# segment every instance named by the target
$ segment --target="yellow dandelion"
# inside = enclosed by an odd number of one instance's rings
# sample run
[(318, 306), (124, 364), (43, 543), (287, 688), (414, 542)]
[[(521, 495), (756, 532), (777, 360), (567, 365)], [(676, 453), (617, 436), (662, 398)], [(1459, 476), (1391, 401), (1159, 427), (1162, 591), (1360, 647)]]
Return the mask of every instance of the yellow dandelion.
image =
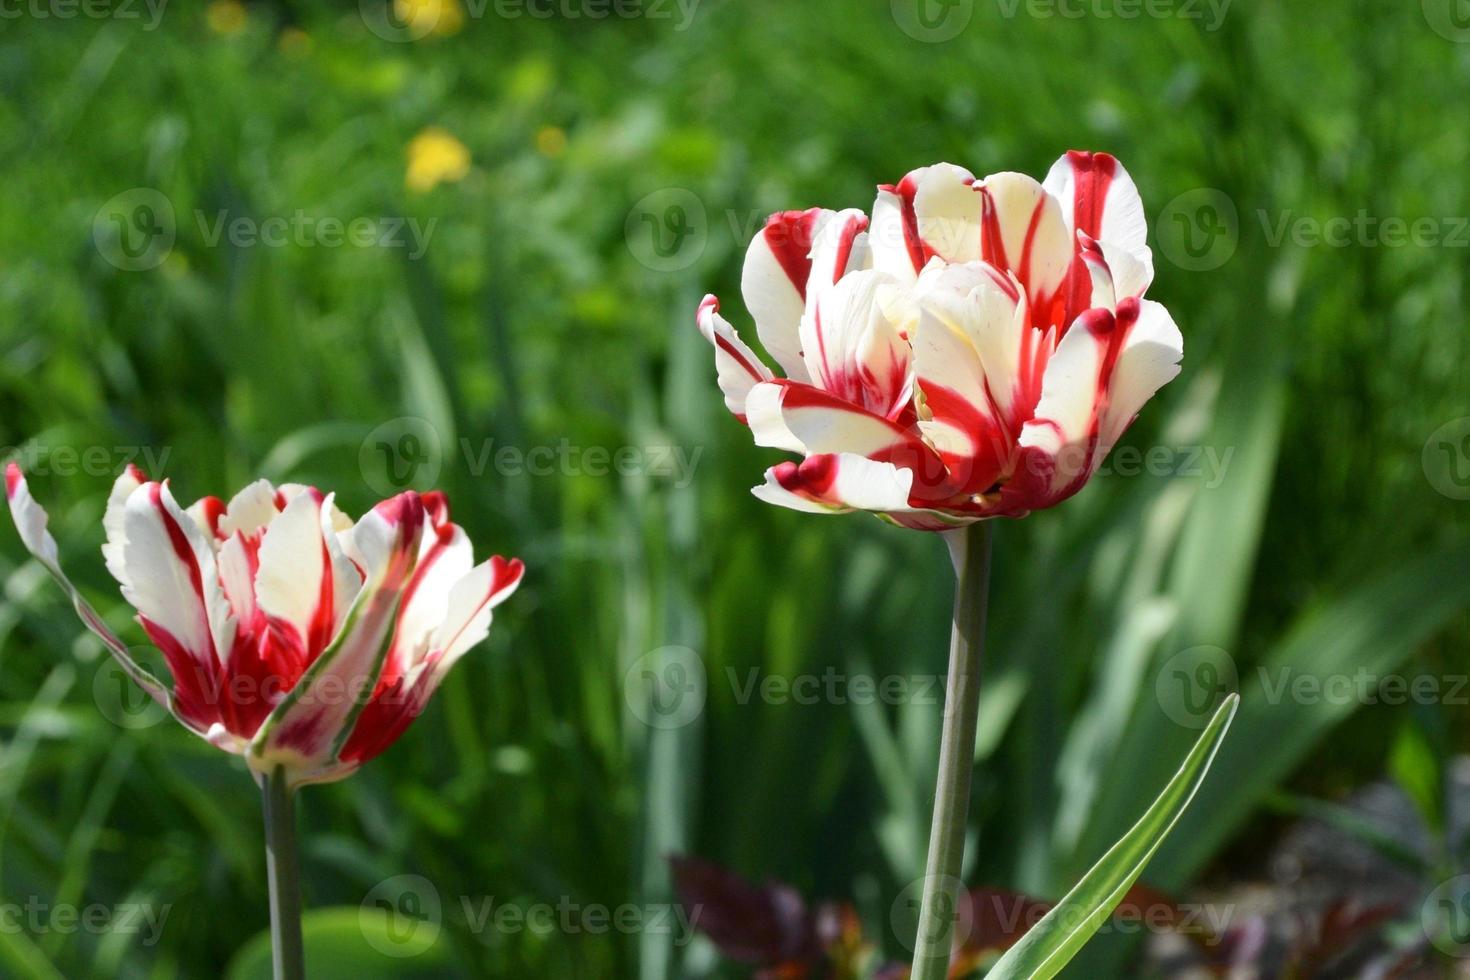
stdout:
[(207, 9), (206, 17), (209, 28), (217, 34), (228, 36), (238, 34), (245, 28), (248, 18), (245, 6), (238, 0), (214, 0)]
[(559, 157), (564, 151), (567, 145), (567, 136), (564, 130), (555, 126), (545, 126), (538, 131), (535, 137), (535, 144), (538, 151), (546, 157), (553, 158)]
[(394, 0), (394, 12), (397, 19), (413, 37), (423, 37), (428, 35), (449, 36), (461, 30), (464, 24), (464, 12), (459, 0)]
[(408, 146), (408, 165), (405, 180), (407, 189), (418, 193), (427, 192), (442, 182), (457, 182), (465, 178), (470, 170), (471, 160), (469, 149), (449, 132), (439, 127), (428, 127), (415, 136)]

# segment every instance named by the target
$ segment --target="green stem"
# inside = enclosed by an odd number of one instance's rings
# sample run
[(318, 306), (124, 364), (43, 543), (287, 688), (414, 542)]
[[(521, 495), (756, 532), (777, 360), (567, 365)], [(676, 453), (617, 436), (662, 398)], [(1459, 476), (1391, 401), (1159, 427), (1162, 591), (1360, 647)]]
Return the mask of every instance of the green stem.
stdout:
[(262, 780), (274, 978), (278, 980), (305, 980), (304, 957), (301, 927), (301, 903), (299, 881), (299, 870), (292, 791), (288, 784), (284, 767), (277, 767), (273, 773)]
[(981, 672), (990, 569), (991, 543), (990, 520), (945, 533), (956, 571), (953, 624), (933, 818), (911, 980), (946, 980), (957, 913), (978, 718)]

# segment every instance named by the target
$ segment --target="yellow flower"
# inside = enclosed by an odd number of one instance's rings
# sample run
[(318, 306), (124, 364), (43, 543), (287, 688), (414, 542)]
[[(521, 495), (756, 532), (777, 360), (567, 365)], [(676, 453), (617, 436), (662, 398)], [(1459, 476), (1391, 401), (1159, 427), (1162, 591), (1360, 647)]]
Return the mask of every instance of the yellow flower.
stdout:
[(428, 127), (415, 136), (408, 146), (408, 165), (405, 182), (408, 189), (415, 192), (427, 192), (442, 182), (458, 182), (468, 174), (471, 163), (470, 153), (466, 146), (450, 133), (440, 127)]
[(553, 126), (545, 126), (538, 131), (535, 138), (535, 143), (538, 151), (543, 155), (550, 158), (559, 157), (565, 150), (567, 143), (567, 137), (565, 131), (559, 127)]
[(239, 0), (215, 0), (208, 7), (206, 15), (208, 26), (216, 33), (227, 36), (240, 33), (245, 27), (248, 19), (246, 8)]
[(445, 36), (454, 34), (463, 28), (464, 12), (458, 0), (394, 0), (394, 12), (398, 20), (413, 37), (421, 37), (431, 34)]

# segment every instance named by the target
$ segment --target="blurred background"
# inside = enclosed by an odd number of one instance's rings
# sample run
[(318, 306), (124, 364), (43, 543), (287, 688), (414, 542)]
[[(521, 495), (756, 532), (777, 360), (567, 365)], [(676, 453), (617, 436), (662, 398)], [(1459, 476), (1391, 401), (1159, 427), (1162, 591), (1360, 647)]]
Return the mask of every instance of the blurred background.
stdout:
[[(1148, 407), (1102, 474), (1065, 507), (999, 525), (966, 885), (976, 890), (964, 968), (978, 970), (1129, 828), (1163, 786), (1228, 688), (1245, 702), (1202, 793), (1146, 871), (1134, 922), (1114, 920), (1063, 976), (1454, 976), (1470, 950), (1470, 488), (1468, 11), (1462, 1), (1220, 0), (462, 0), (347, 3), (17, 0), (0, 6), (0, 440), (50, 510), (65, 568), (129, 643), (146, 642), (100, 560), (100, 515), (112, 478), (129, 460), (170, 479), (180, 500), (231, 492), (259, 475), (329, 487), (352, 514), (403, 487), (445, 488), (478, 550), (523, 556), (527, 583), (404, 739), (349, 781), (306, 790), (300, 804), (313, 977), (861, 977), (908, 960), (936, 761), (952, 576), (941, 539), (858, 516), (819, 518), (766, 507), (747, 492), (777, 458), (725, 413), (693, 311), (707, 290), (744, 326), (738, 276), (746, 242), (775, 209), (871, 206), (875, 186), (935, 160), (1041, 175), (1069, 147), (1112, 151), (1138, 180), (1153, 226), (1155, 286), (1187, 337), (1183, 375)], [(5, 522), (0, 545), (0, 976), (45, 977), (262, 977), (266, 904), (258, 792), (242, 767), (140, 703)]]

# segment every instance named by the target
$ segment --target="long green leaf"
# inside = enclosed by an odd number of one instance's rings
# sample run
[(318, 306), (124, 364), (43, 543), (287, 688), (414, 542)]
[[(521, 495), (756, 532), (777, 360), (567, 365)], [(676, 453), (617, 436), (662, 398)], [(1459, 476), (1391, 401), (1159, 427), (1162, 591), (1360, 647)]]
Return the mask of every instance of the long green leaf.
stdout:
[(1140, 820), (1086, 873), (1078, 884), (998, 962), (988, 975), (993, 980), (1045, 980), (1056, 975), (1097, 930), (1129, 890), (1198, 790), (1235, 715), (1240, 697), (1231, 694), (1222, 704), (1178, 771)]

